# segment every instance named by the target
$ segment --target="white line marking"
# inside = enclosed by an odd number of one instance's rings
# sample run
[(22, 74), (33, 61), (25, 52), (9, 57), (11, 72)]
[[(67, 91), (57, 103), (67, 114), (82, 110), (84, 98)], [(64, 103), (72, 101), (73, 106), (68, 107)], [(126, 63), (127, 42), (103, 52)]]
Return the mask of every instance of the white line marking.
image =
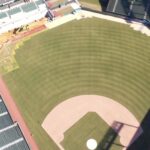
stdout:
[(9, 147), (11, 147), (11, 146), (16, 144), (24, 140), (23, 138), (20, 138), (6, 145), (4, 145), (4, 146), (0, 148), (0, 150), (3, 150)]
[(115, 12), (118, 2), (118, 0), (116, 0), (115, 3), (113, 10), (113, 12)]
[(8, 114), (8, 112), (4, 112), (0, 114), (0, 117)]

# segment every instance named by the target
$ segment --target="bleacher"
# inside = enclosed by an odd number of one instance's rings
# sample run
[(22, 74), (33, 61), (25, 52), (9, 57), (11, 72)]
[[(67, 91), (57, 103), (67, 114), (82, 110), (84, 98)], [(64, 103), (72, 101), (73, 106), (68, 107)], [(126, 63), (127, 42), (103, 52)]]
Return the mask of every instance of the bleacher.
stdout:
[(4, 12), (1, 12), (0, 15), (0, 19), (6, 18), (7, 16), (8, 15)]
[[(139, 0), (141, 1), (135, 1), (135, 3), (133, 5), (133, 10), (132, 8), (133, 15), (134, 17), (139, 18), (143, 18), (144, 20), (143, 16), (145, 15), (145, 6), (140, 4), (144, 3), (143, 2), (143, 0)], [(140, 10), (140, 11), (139, 12), (139, 10)]]
[(10, 16), (13, 15), (14, 15), (21, 12), (21, 11), (20, 7), (15, 7), (17, 8), (14, 8), (10, 10), (7, 11)]
[(7, 126), (9, 126), (13, 124), (13, 122), (10, 117), (9, 114), (5, 114), (7, 115), (1, 115), (0, 118), (0, 130), (6, 127)]
[(37, 9), (37, 7), (34, 2), (30, 2), (32, 3), (27, 3), (21, 6), (22, 10), (25, 12), (29, 12)]
[(18, 7), (19, 5), (24, 4), (24, 0), (18, 0), (14, 2), (9, 5), (11, 7), (9, 8), (16, 6)]
[(44, 4), (44, 1), (42, 0), (39, 0), (35, 1), (36, 5), (39, 5), (37, 6), (42, 5)]
[(30, 149), (26, 141), (18, 124), (16, 123), (18, 122), (13, 122), (13, 121), (7, 109), (1, 96), (0, 97), (0, 150), (30, 150)]
[(108, 6), (107, 7), (107, 11), (112, 13), (121, 15), (129, 17), (135, 19), (142, 19), (150, 21), (150, 0), (109, 0)]
[(18, 142), (20, 143), (14, 144), (10, 147), (9, 147), (4, 150), (28, 150), (28, 148), (25, 142), (26, 141), (22, 141)]
[[(1, 1), (3, 1), (2, 5), (0, 5), (0, 34), (5, 33), (3, 32), (8, 32), (16, 28), (19, 28), (23, 26), (31, 23), (37, 20), (39, 20), (45, 17), (45, 16), (48, 17), (49, 15), (49, 19), (52, 20), (56, 17), (57, 17), (57, 15), (54, 15), (54, 13), (58, 14), (58, 16), (61, 16), (69, 14), (73, 12), (77, 9), (77, 6), (75, 4), (75, 1), (71, 0), (34, 0), (30, 1), (18, 0), (0, 0)], [(9, 4), (4, 5), (5, 2), (9, 2)], [(67, 4), (68, 5), (72, 6), (66, 8)], [(61, 10), (56, 10), (56, 9), (60, 9)], [(74, 5), (70, 5), (73, 4), (74, 4)]]

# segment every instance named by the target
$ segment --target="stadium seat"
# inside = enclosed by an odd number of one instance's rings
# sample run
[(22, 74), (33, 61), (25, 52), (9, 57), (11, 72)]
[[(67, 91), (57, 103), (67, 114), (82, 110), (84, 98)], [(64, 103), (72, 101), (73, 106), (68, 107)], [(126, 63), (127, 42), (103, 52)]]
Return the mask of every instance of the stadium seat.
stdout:
[(4, 12), (1, 12), (0, 15), (0, 19), (6, 18), (7, 16), (8, 15)]
[(29, 12), (37, 9), (37, 8), (34, 2), (32, 2), (21, 6), (22, 10), (25, 12)]
[(21, 12), (21, 10), (18, 6), (17, 8), (14, 8), (8, 11), (8, 13), (10, 16)]

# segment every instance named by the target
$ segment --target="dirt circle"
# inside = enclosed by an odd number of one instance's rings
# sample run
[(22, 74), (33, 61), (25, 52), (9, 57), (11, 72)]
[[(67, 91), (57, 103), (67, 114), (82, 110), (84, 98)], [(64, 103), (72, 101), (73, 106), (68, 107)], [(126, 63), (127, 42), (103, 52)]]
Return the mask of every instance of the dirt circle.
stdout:
[(82, 96), (77, 96), (64, 101), (58, 105), (51, 111), (49, 113), (46, 117), (42, 124), (42, 126), (44, 129), (48, 134), (55, 142), (61, 150), (64, 150), (60, 143), (64, 138), (64, 133), (73, 125), (77, 122), (85, 115), (89, 112), (95, 112), (110, 126), (117, 132), (120, 137), (120, 142), (125, 148), (123, 149), (126, 149), (142, 132), (142, 130), (139, 123), (133, 114), (125, 107), (119, 103), (109, 98), (103, 96), (93, 95), (80, 95)]

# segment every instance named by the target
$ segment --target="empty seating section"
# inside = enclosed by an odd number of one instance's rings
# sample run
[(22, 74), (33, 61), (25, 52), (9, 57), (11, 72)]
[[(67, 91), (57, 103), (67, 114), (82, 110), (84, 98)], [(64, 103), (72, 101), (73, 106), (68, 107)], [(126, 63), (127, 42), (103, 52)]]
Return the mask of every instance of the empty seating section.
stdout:
[(10, 4), (10, 7), (16, 6), (20, 4), (23, 4), (24, 2), (24, 0), (17, 0), (19, 1), (15, 1), (15, 2)]
[[(45, 17), (47, 13), (48, 10), (44, 0), (13, 0), (13, 2), (7, 5), (0, 5), (0, 34), (13, 30), (15, 28), (16, 28), (26, 25), (24, 24), (29, 24), (35, 21)], [(0, 1), (1, 3), (1, 0)]]
[(7, 16), (8, 15), (4, 12), (1, 12), (0, 15), (0, 19), (6, 18)]
[(107, 8), (107, 11), (115, 13), (122, 15), (129, 16), (133, 18), (144, 19), (150, 20), (150, 0), (110, 0)]
[(34, 2), (30, 2), (32, 3), (28, 3), (26, 4), (21, 6), (22, 10), (25, 12), (29, 12), (37, 9), (37, 8)]
[(133, 15), (137, 18), (143, 18), (143, 17), (145, 13), (145, 6), (143, 4), (143, 0), (138, 0), (140, 1), (135, 1), (133, 4), (133, 10), (132, 8)]
[(24, 140), (22, 141), (20, 141), (20, 142), (9, 147), (4, 150), (29, 150), (29, 148)]
[(0, 132), (0, 147), (4, 147), (3, 146), (15, 141), (16, 140), (20, 138), (21, 138), (23, 137), (19, 134), (18, 133), (16, 128), (18, 127), (14, 127), (12, 128), (11, 128), (7, 130), (3, 131), (5, 132)]
[(70, 6), (66, 7), (64, 7), (64, 8), (57, 11), (56, 12), (61, 16), (62, 16), (72, 13), (74, 11), (72, 7)]
[(130, 8), (130, 3), (127, 1), (120, 0), (122, 1), (118, 1), (118, 3), (116, 7), (116, 10), (115, 10), (118, 14), (127, 15), (128, 15), (130, 9), (129, 6)]
[(6, 112), (7, 110), (3, 102), (1, 100), (0, 105), (0, 114)]
[(112, 12), (114, 12), (114, 4), (116, 0), (110, 0), (107, 7), (107, 11)]
[(18, 6), (17, 8), (14, 8), (8, 11), (8, 13), (10, 16), (21, 12), (21, 10)]
[(10, 114), (5, 114), (7, 115), (0, 116), (0, 130), (1, 130), (13, 124), (13, 122), (9, 115)]
[(42, 0), (38, 0), (34, 2), (38, 5), (44, 4), (44, 1)]
[(0, 97), (0, 150), (30, 150), (30, 149), (20, 129), (20, 128), (17, 123), (14, 123), (5, 105), (1, 96)]

